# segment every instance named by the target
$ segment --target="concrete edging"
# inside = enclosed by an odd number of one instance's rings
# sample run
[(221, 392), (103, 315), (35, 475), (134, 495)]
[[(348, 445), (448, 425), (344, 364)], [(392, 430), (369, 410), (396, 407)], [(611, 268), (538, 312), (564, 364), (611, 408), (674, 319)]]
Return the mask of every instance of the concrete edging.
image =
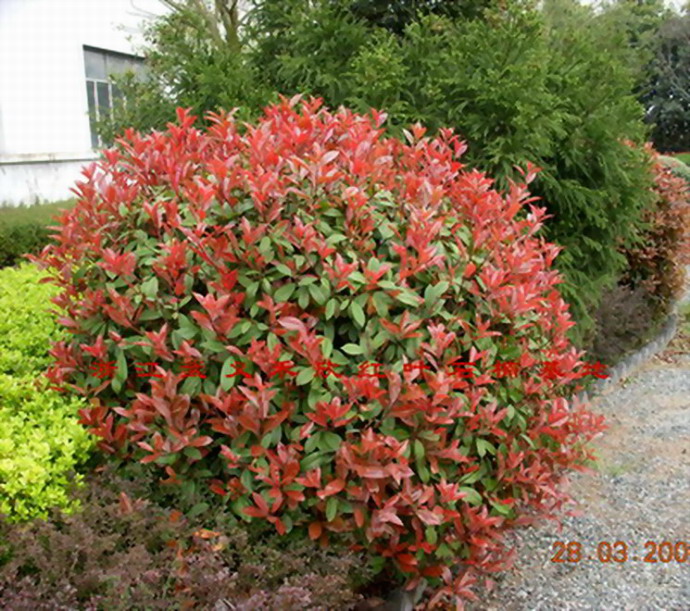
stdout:
[(628, 376), (641, 365), (666, 348), (676, 334), (680, 318), (678, 311), (680, 306), (690, 301), (690, 265), (685, 268), (686, 280), (685, 292), (673, 303), (670, 313), (656, 337), (650, 341), (609, 370), (609, 377), (595, 381), (590, 388), (575, 395), (580, 401), (587, 402), (616, 385)]

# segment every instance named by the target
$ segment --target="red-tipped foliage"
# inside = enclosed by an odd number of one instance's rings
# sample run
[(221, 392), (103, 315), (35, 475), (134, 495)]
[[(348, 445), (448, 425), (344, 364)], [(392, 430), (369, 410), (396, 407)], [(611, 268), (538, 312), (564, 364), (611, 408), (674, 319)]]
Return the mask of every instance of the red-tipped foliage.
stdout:
[(690, 190), (687, 182), (682, 178), (674, 174), (672, 168), (665, 165), (659, 154), (648, 145), (647, 150), (651, 158), (656, 202), (647, 211), (645, 219), (649, 225), (638, 246), (625, 252), (629, 263), (629, 270), (624, 280), (634, 287), (641, 286), (654, 303), (658, 313), (665, 314), (671, 302), (678, 297), (684, 286), (685, 272), (684, 267), (690, 263)]
[[(239, 126), (230, 115), (213, 115), (207, 132), (193, 127), (193, 118), (180, 110), (180, 123), (146, 137), (129, 131), (77, 187), (80, 203), (63, 217), (56, 242), (40, 255), (63, 290), (57, 301), (73, 339), (54, 347), (53, 383), (80, 391), (93, 402), (82, 413), (84, 423), (102, 438), (103, 449), (159, 466), (169, 483), (201, 481), (242, 518), (268, 520), (282, 533), (297, 528), (324, 545), (336, 533), (348, 536), (407, 575), (412, 586), (423, 576), (436, 586), (435, 600), (466, 596), (477, 575), (503, 568), (508, 557), (500, 539), (504, 528), (558, 510), (568, 498), (557, 487), (566, 469), (583, 465), (590, 456), (583, 445), (602, 428), (600, 420), (566, 398), (577, 378), (581, 355), (567, 342), (566, 331), (573, 323), (557, 290), (558, 276), (551, 266), (558, 249), (537, 236), (545, 211), (533, 206), (525, 184), (514, 184), (505, 195), (492, 189), (492, 181), (479, 171), (466, 171), (458, 160), (465, 147), (448, 129), (431, 139), (416, 125), (403, 142), (382, 136), (380, 113), (362, 117), (343, 109), (331, 114), (314, 101), (291, 100), (268, 108), (257, 125)], [(97, 360), (114, 361), (118, 371), (111, 382), (89, 372)], [(186, 377), (181, 365), (198, 358), (206, 377)], [(499, 364), (510, 361), (518, 368), (510, 376)], [(531, 182), (536, 170), (529, 167), (524, 182)]]

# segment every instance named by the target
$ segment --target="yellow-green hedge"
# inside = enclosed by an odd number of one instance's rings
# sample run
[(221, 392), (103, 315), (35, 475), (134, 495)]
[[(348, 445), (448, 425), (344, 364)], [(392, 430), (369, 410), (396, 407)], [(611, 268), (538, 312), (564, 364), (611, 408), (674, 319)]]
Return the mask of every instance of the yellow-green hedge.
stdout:
[(87, 460), (93, 441), (78, 422), (79, 399), (69, 398), (49, 389), (43, 374), (50, 359), (48, 352), (51, 341), (58, 337), (52, 314), (47, 312), (55, 288), (50, 284), (38, 284), (42, 274), (33, 264), (24, 264), (19, 267), (0, 269), (0, 512), (13, 521), (45, 516), (51, 507), (71, 508), (71, 503), (66, 492), (72, 473), (76, 482), (81, 478), (75, 470)]

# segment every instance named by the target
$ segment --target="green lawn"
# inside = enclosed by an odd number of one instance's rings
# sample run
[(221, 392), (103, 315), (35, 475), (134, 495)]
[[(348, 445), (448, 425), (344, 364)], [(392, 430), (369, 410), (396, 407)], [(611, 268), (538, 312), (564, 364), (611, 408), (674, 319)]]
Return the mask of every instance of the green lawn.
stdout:
[(0, 224), (9, 225), (7, 224), (15, 225), (27, 223), (41, 222), (49, 225), (52, 224), (52, 216), (56, 214), (62, 209), (73, 206), (75, 202), (74, 198), (64, 200), (52, 203), (28, 206), (14, 206), (3, 204), (0, 208)]
[(672, 155), (685, 163), (690, 165), (690, 152), (685, 152), (681, 153), (676, 153)]

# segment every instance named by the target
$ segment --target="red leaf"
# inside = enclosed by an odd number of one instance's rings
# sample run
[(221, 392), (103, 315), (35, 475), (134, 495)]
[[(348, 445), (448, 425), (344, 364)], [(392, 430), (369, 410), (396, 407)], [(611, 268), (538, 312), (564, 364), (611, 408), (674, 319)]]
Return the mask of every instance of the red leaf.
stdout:
[(322, 531), (322, 524), (319, 522), (312, 522), (309, 526), (308, 530), (310, 539), (314, 540), (318, 539), (321, 535)]
[(280, 535), (285, 535), (286, 533), (286, 528), (283, 522), (279, 519), (275, 519), (274, 524), (276, 528), (276, 529)]
[(443, 521), (443, 516), (442, 509), (439, 513), (426, 509), (419, 509), (416, 513), (422, 522), (427, 525), (432, 526), (440, 525)]
[(194, 447), (203, 447), (209, 445), (213, 443), (213, 439), (208, 436), (200, 436), (189, 443), (188, 445)]
[(120, 492), (120, 510), (123, 515), (131, 514), (135, 510), (132, 502), (128, 495), (124, 492)]
[(341, 479), (335, 479), (330, 482), (321, 490), (317, 492), (317, 496), (322, 499), (329, 497), (338, 493), (344, 489), (346, 485), (345, 481)]
[(356, 525), (360, 528), (364, 527), (365, 519), (364, 513), (363, 511), (360, 507), (356, 507), (354, 510), (354, 517)]
[(267, 503), (260, 493), (252, 492), (252, 497), (257, 507), (248, 507), (244, 508), (244, 513), (252, 517), (265, 518), (269, 516), (269, 508)]
[(303, 322), (297, 318), (293, 317), (282, 317), (278, 322), (280, 325), (289, 330), (298, 331), (298, 332), (306, 334), (306, 328)]

